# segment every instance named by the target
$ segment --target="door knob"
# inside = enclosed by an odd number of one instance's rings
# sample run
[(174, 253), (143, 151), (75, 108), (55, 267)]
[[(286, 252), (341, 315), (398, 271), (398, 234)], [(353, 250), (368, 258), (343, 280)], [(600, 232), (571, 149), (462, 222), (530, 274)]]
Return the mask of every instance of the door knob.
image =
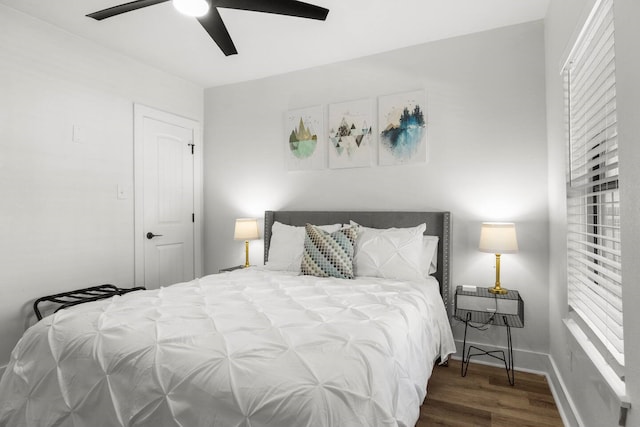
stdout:
[(151, 233), (153, 232), (148, 232), (146, 235), (147, 239), (153, 239), (155, 237), (161, 237), (162, 235)]

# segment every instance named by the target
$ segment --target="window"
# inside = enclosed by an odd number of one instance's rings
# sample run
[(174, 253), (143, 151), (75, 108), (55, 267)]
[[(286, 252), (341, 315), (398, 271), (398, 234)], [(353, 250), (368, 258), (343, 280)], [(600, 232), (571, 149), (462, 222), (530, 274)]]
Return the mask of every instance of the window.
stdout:
[(597, 3), (578, 39), (563, 70), (566, 86), (566, 102), (568, 122), (567, 213), (568, 227), (568, 300), (571, 309), (598, 340), (607, 360), (614, 359), (619, 366), (624, 366), (620, 229), (620, 204), (618, 168), (618, 137), (617, 130), (613, 0), (602, 0)]

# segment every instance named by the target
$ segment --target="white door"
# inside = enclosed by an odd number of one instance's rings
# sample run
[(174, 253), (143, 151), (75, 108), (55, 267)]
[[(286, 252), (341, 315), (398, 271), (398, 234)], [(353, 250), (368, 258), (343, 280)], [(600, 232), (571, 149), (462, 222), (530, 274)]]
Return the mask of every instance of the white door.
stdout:
[(194, 157), (194, 128), (184, 125), (178, 117), (174, 121), (172, 116), (157, 118), (137, 114), (136, 127), (141, 128), (140, 141), (136, 141), (136, 155), (142, 158), (136, 160), (136, 168), (142, 168), (136, 172), (136, 179), (142, 181), (136, 183), (136, 200), (137, 217), (141, 217), (142, 224), (136, 227), (136, 239), (141, 247), (135, 252), (143, 259), (135, 265), (141, 264), (143, 271), (136, 275), (136, 284), (152, 289), (194, 279), (196, 275), (195, 248)]

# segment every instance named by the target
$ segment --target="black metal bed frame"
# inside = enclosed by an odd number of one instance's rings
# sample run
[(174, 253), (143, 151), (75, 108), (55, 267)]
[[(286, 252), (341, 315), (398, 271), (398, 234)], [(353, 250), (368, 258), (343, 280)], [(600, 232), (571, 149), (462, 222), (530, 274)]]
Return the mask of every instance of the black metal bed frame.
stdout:
[(119, 288), (111, 284), (105, 284), (97, 286), (91, 287), (46, 296), (39, 298), (34, 302), (33, 307), (37, 319), (41, 320), (43, 317), (37, 305), (46, 302), (61, 304), (54, 312), (73, 306), (84, 303), (107, 298), (118, 295), (123, 295), (130, 292), (138, 290), (145, 290), (145, 287)]

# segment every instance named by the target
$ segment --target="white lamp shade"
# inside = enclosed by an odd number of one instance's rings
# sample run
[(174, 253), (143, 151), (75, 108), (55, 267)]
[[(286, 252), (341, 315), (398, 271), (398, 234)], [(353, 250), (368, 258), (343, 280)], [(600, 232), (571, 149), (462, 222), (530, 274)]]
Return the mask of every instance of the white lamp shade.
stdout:
[(490, 222), (482, 223), (480, 236), (479, 249), (480, 251), (489, 253), (500, 254), (516, 253), (518, 250), (516, 231), (514, 223)]
[(235, 223), (234, 240), (254, 240), (259, 238), (258, 220), (254, 218), (238, 218)]
[(200, 17), (206, 15), (209, 10), (210, 6), (208, 0), (172, 0), (173, 6), (180, 12), (188, 16), (196, 17)]

